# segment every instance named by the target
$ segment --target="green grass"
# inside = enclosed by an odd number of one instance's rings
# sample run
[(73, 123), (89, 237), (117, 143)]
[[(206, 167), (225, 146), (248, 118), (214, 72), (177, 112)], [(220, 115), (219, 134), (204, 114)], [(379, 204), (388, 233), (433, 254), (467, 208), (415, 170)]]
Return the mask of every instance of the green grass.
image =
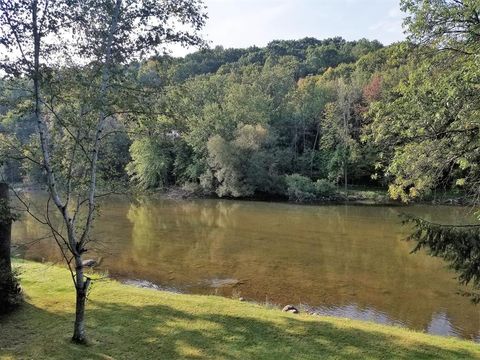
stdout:
[(276, 359), (480, 359), (480, 346), (472, 342), (433, 336), (394, 327), (383, 326), (371, 323), (335, 318), (288, 314), (261, 306), (213, 296), (182, 295), (128, 286), (109, 280), (95, 283), (87, 307), (87, 329), (90, 340), (90, 346), (76, 346), (69, 341), (72, 329), (74, 294), (68, 272), (60, 267), (16, 260), (15, 265), (21, 268), (21, 281), (25, 292), (26, 302), (18, 311), (0, 319), (0, 359)]

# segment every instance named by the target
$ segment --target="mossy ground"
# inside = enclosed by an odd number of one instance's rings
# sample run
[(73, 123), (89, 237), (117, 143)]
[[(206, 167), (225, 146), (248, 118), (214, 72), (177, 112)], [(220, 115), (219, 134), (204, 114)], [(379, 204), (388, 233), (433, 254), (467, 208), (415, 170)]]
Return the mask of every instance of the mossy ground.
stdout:
[(74, 306), (74, 295), (69, 273), (60, 267), (16, 260), (15, 265), (21, 268), (21, 280), (25, 295), (25, 304), (16, 312), (0, 319), (0, 359), (276, 359), (480, 359), (480, 344), (451, 338), (438, 337), (394, 327), (383, 326), (371, 323), (335, 318), (288, 314), (261, 306), (213, 296), (182, 295), (128, 286), (109, 280), (96, 282), (91, 292), (87, 307), (87, 330), (90, 341), (89, 346), (78, 346), (70, 343)]

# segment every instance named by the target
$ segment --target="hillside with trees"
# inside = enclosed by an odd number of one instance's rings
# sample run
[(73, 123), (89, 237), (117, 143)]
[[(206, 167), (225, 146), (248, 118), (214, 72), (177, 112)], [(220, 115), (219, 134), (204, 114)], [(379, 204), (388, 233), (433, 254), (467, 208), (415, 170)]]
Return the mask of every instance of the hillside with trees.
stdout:
[[(453, 58), (447, 53), (428, 54), (428, 48), (406, 42), (384, 47), (377, 41), (347, 41), (341, 38), (321, 40), (307, 38), (295, 41), (273, 41), (264, 48), (232, 49), (215, 48), (198, 51), (183, 58), (155, 57), (140, 63), (134, 62), (116, 70), (122, 73), (122, 81), (115, 84), (116, 112), (108, 121), (108, 132), (100, 157), (103, 181), (135, 184), (142, 189), (166, 189), (176, 185), (196, 194), (236, 197), (286, 198), (297, 201), (337, 199), (339, 190), (349, 186), (390, 187), (390, 196), (406, 201), (431, 195), (436, 190), (462, 190), (473, 186), (474, 152), (467, 150), (478, 133), (478, 124), (464, 127), (476, 110), (468, 101), (461, 102), (454, 98), (475, 96), (475, 81), (465, 82), (465, 76), (472, 80), (478, 75), (475, 67), (467, 65), (474, 59), (459, 54)], [(22, 92), (21, 79), (2, 86), (2, 133), (10, 136), (5, 152), (26, 147), (29, 157), (38, 157), (38, 144), (34, 136), (35, 126), (28, 104), (28, 92)], [(10, 157), (3, 171), (11, 182), (41, 183), (45, 181), (42, 171), (27, 158), (26, 150)], [(471, 137), (463, 137), (459, 147), (466, 150), (466, 154), (447, 154), (449, 148), (428, 139), (446, 143), (460, 130), (447, 130), (459, 127)], [(70, 93), (73, 83), (63, 82), (61, 92)], [(449, 118), (448, 113), (462, 114), (462, 119)], [(427, 101), (411, 106), (412, 100), (421, 100), (423, 95)], [(429, 155), (428, 159), (415, 156), (418, 151)], [(443, 69), (459, 69), (444, 76)], [(433, 118), (440, 113), (446, 114), (438, 122)], [(69, 72), (61, 70), (61, 77), (68, 78)], [(450, 97), (451, 108), (443, 109)], [(441, 161), (445, 156), (452, 160), (448, 163)], [(436, 102), (429, 101), (431, 94), (437, 98)], [(410, 121), (426, 117), (426, 121)]]

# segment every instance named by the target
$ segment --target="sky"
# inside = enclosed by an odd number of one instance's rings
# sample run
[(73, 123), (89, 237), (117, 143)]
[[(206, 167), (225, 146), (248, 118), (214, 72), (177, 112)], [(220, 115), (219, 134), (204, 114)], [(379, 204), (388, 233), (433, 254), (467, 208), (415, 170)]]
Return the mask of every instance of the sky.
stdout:
[[(366, 38), (371, 40), (376, 39), (386, 45), (402, 40), (405, 36), (402, 29), (402, 13), (399, 6), (399, 0), (204, 0), (209, 18), (202, 34), (210, 42), (210, 46), (222, 45), (226, 48), (233, 47), (265, 46), (269, 41), (278, 40), (298, 39), (306, 37), (314, 37), (320, 39), (341, 36), (348, 40)], [(173, 54), (179, 57), (196, 49), (192, 49), (172, 48)]]

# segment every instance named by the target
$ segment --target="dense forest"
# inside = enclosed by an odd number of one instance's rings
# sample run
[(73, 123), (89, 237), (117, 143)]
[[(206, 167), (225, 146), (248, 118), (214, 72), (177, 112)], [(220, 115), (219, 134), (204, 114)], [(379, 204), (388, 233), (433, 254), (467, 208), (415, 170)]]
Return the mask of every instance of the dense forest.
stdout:
[[(134, 184), (142, 189), (164, 189), (175, 186), (194, 193), (224, 197), (276, 197), (299, 201), (338, 198), (341, 189), (351, 185), (388, 188), (391, 198), (407, 201), (428, 196), (438, 190), (478, 191), (479, 181), (479, 71), (476, 42), (468, 49), (439, 51), (417, 42), (406, 41), (385, 47), (376, 40), (347, 41), (341, 38), (321, 40), (306, 38), (301, 40), (273, 41), (263, 48), (229, 49), (218, 47), (198, 51), (181, 58), (158, 56), (142, 62), (132, 62), (117, 68), (112, 99), (113, 108), (103, 140), (105, 144), (100, 154), (101, 176), (103, 183)], [(4, 137), (2, 153), (9, 155), (2, 170), (8, 182), (44, 183), (45, 175), (32, 159), (40, 159), (35, 120), (31, 112), (31, 97), (24, 80), (19, 78), (2, 82), (0, 130)], [(78, 94), (79, 74), (66, 69), (56, 69), (45, 83), (45, 96), (57, 97), (58, 112), (70, 110), (61, 105), (62, 98), (74, 99)], [(55, 141), (61, 142), (66, 132), (57, 131)], [(86, 66), (82, 72), (92, 71)]]

